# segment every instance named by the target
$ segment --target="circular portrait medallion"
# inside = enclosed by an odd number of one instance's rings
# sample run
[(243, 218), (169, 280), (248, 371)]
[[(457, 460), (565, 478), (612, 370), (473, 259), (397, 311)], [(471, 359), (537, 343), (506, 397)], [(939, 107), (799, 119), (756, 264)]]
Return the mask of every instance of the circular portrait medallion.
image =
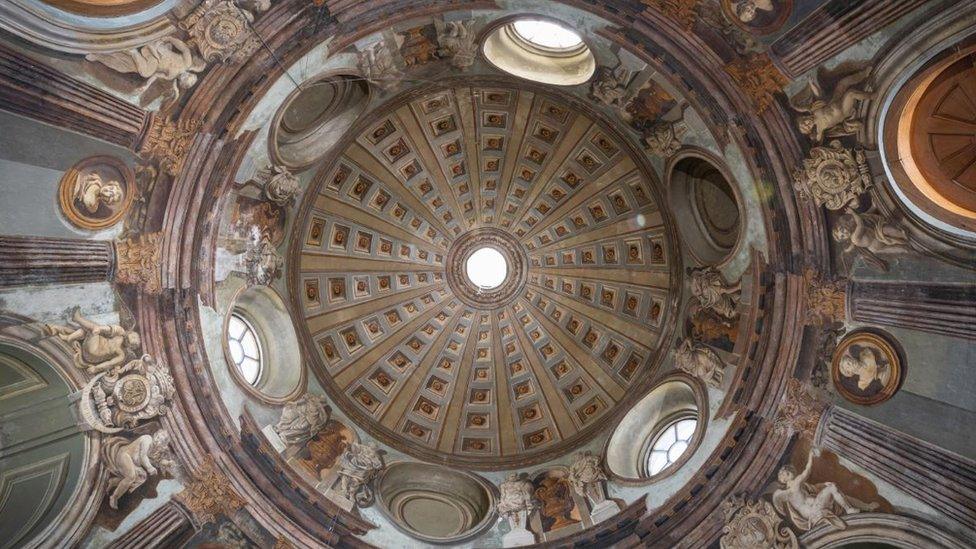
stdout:
[(63, 215), (74, 225), (83, 229), (94, 230), (107, 228), (120, 221), (129, 208), (134, 196), (134, 173), (121, 159), (109, 156), (95, 156), (81, 160), (69, 169), (61, 179), (59, 191), (59, 202)]
[(793, 11), (793, 0), (722, 0), (722, 7), (729, 19), (738, 26), (754, 34), (763, 35), (775, 32), (781, 28)]
[(850, 335), (841, 341), (834, 353), (831, 368), (831, 376), (836, 390), (847, 400), (854, 403), (868, 406), (878, 404), (891, 398), (899, 388), (903, 377), (903, 365), (897, 351), (891, 343), (877, 334), (865, 332), (858, 332)]

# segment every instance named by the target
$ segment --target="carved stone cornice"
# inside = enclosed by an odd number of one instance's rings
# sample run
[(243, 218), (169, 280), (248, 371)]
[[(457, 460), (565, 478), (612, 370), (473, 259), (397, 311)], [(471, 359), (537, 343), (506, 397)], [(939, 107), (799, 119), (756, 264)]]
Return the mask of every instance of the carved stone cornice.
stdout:
[(656, 10), (665, 16), (673, 20), (683, 28), (690, 31), (698, 17), (697, 9), (701, 0), (643, 0), (644, 4)]
[(824, 325), (839, 321), (844, 321), (846, 316), (845, 310), (846, 304), (846, 285), (844, 281), (831, 279), (812, 269), (807, 268), (803, 276), (806, 289), (805, 293), (806, 299), (806, 323), (814, 325)]
[(175, 121), (160, 117), (156, 117), (152, 121), (139, 152), (145, 157), (158, 165), (159, 169), (171, 176), (175, 176), (182, 170), (183, 164), (191, 142), (200, 125), (199, 121), (192, 119), (179, 119)]
[(764, 53), (757, 53), (730, 62), (725, 67), (726, 72), (752, 101), (759, 113), (763, 112), (772, 104), (772, 96), (776, 93), (781, 92), (783, 88), (789, 81), (773, 64), (768, 55)]
[(115, 281), (120, 284), (140, 286), (145, 292), (152, 294), (158, 294), (161, 288), (160, 255), (161, 251), (160, 242), (162, 236), (159, 232), (137, 235), (133, 238), (117, 241), (115, 245), (116, 259), (116, 268)]
[(746, 501), (742, 496), (730, 498), (723, 505), (723, 512), (725, 516), (725, 524), (720, 542), (720, 549), (753, 549), (759, 547), (775, 549), (798, 549), (799, 545), (795, 534), (784, 523), (770, 502), (763, 500)]
[(184, 490), (173, 497), (184, 505), (198, 523), (203, 524), (214, 522), (218, 516), (232, 516), (235, 511), (243, 507), (244, 501), (230, 485), (227, 479), (210, 458), (207, 458), (198, 470), (193, 473), (193, 478), (185, 486)]
[(787, 383), (787, 388), (773, 422), (773, 427), (776, 432), (783, 435), (789, 435), (796, 433), (804, 437), (813, 438), (823, 414), (829, 404), (817, 397), (806, 384), (792, 377)]

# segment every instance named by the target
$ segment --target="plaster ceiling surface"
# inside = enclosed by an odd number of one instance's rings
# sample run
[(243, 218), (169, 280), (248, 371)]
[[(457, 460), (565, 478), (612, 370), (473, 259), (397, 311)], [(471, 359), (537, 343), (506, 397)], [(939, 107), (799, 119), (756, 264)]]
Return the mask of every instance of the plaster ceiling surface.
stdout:
[[(394, 98), (365, 118), (316, 177), (304, 203), (290, 259), (293, 297), (304, 318), (302, 327), (312, 370), (342, 410), (373, 436), (413, 456), (478, 469), (500, 469), (548, 460), (589, 441), (644, 390), (661, 357), (672, 312), (675, 271), (666, 215), (659, 210), (654, 179), (627, 141), (583, 106), (554, 92), (497, 82), (459, 81)], [(477, 287), (466, 275), (467, 258), (484, 246), (498, 251), (506, 260), (505, 280), (493, 288)]]

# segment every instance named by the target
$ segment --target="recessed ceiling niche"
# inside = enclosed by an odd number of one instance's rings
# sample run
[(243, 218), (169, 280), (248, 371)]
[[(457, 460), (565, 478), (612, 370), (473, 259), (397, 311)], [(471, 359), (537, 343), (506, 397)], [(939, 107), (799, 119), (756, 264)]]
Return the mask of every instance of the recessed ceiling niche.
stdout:
[(367, 82), (359, 76), (348, 74), (335, 74), (304, 83), (288, 97), (276, 116), (271, 136), (272, 150), (279, 163), (294, 169), (308, 167), (330, 150), (361, 114), (368, 103), (370, 90)]
[(658, 480), (678, 470), (694, 452), (701, 440), (707, 420), (706, 395), (699, 385), (691, 385), (681, 376), (674, 376), (658, 385), (629, 410), (613, 431), (608, 443), (606, 454), (606, 464), (610, 473), (623, 482), (643, 483)]
[(514, 20), (497, 28), (488, 35), (483, 44), (483, 52), (488, 61), (501, 70), (518, 77), (546, 84), (566, 86), (582, 84), (590, 79), (596, 68), (595, 59), (590, 49), (578, 34), (565, 25), (549, 19), (534, 17)]
[(389, 465), (377, 483), (380, 509), (395, 524), (410, 536), (427, 542), (441, 544), (455, 544), (478, 534), (494, 522), (495, 495), (490, 484), (476, 475), (423, 463), (411, 462), (400, 462)]
[(669, 200), (674, 211), (682, 238), (693, 256), (703, 264), (712, 265), (720, 263), (733, 252), (739, 239), (741, 222), (739, 202), (733, 187), (724, 173), (709, 160), (696, 155), (683, 157), (675, 163), (670, 173)]

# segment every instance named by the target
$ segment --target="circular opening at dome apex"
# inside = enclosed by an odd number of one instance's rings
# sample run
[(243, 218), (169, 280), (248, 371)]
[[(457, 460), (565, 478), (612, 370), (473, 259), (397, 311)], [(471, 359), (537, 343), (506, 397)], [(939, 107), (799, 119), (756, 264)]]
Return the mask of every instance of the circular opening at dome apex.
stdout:
[(572, 49), (582, 44), (582, 38), (576, 33), (564, 27), (552, 22), (539, 20), (524, 19), (513, 22), (513, 27), (516, 33), (523, 39), (540, 47), (558, 50)]
[(469, 256), (465, 263), (467, 277), (474, 285), (486, 290), (496, 288), (502, 284), (507, 276), (508, 266), (505, 257), (498, 251), (489, 247), (483, 247), (478, 249)]

